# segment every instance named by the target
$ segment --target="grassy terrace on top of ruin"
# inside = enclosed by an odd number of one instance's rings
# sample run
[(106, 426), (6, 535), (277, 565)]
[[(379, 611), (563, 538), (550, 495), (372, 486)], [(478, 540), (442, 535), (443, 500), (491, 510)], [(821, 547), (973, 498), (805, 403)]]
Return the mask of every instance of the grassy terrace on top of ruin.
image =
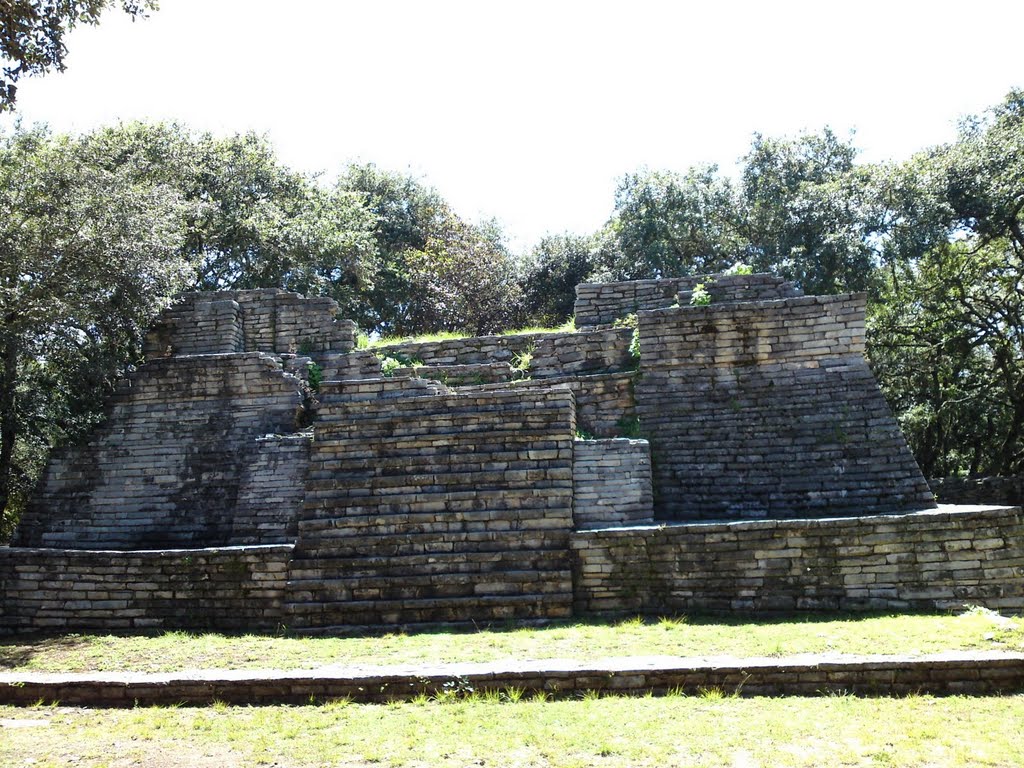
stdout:
[[(473, 334), (448, 331), (439, 332), (410, 336), (390, 336), (371, 339), (366, 333), (359, 333), (357, 337), (357, 349), (371, 349), (402, 344), (413, 344), (454, 340), (473, 337)], [(558, 326), (532, 326), (513, 329), (485, 335), (509, 336), (533, 334), (571, 333), (576, 332), (575, 319), (570, 317), (568, 321)]]
[(333, 664), (374, 665), (566, 658), (592, 660), (605, 657), (651, 655), (690, 656), (788, 656), (805, 653), (870, 654), (921, 654), (971, 650), (1024, 651), (1024, 619), (1004, 617), (978, 608), (959, 615), (923, 614), (899, 615), (811, 615), (770, 620), (714, 617), (631, 619), (618, 622), (557, 623), (541, 628), (490, 629), (471, 632), (429, 632), (340, 638), (176, 633), (127, 636), (78, 634), (6, 638), (0, 642), (0, 671), (78, 672), (109, 671), (169, 672), (200, 668), (245, 669), (304, 669)]

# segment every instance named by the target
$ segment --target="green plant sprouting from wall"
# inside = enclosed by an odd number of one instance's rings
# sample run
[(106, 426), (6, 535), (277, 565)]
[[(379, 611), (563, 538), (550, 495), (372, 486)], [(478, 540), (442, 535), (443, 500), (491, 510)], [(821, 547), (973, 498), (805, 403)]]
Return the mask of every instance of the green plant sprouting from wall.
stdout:
[(319, 393), (323, 379), (323, 368), (315, 362), (311, 362), (307, 364), (307, 370), (308, 384), (311, 390), (315, 393)]
[(706, 306), (710, 304), (712, 300), (710, 295), (704, 283), (698, 283), (693, 289), (690, 299), (690, 306)]
[(535, 346), (531, 344), (521, 351), (513, 354), (511, 365), (512, 370), (521, 374), (525, 374), (529, 369), (532, 362), (535, 350)]
[(723, 275), (729, 276), (736, 275), (750, 275), (754, 274), (753, 268), (749, 265), (743, 262), (737, 262), (725, 271)]

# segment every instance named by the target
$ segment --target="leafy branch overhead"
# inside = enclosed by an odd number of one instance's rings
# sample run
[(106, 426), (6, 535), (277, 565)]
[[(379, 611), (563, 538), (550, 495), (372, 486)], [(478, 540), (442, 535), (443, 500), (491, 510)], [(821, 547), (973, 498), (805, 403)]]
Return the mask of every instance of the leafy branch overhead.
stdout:
[[(0, 112), (12, 109), (16, 101), (19, 79), (24, 76), (40, 75), (52, 70), (65, 71), (68, 52), (64, 42), (64, 36), (78, 24), (97, 25), (103, 11), (116, 4), (111, 0), (1, 0), (0, 5), (0, 60), (2, 64), (2, 76), (0, 80)], [(157, 9), (157, 0), (122, 0), (120, 7), (133, 18), (145, 16), (147, 10)]]

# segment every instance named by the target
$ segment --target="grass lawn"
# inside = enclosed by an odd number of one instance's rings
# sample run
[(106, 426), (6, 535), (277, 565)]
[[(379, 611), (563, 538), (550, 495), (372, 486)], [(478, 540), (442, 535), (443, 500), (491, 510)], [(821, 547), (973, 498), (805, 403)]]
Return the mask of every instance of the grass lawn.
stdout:
[(146, 708), (130, 710), (93, 710), (58, 708), (0, 709), (0, 765), (9, 766), (251, 766), (590, 766), (944, 766), (1021, 766), (1024, 760), (1024, 697), (860, 699), (851, 697), (754, 699), (670, 696), (663, 698), (591, 698), (575, 701), (521, 701), (515, 704), (477, 698), (444, 702), (428, 701), (383, 705), (357, 705), (340, 702), (319, 707), (212, 708)]
[(170, 633), (148, 636), (124, 636), (76, 634), (50, 637), (8, 638), (0, 641), (0, 669), (55, 672), (120, 671), (176, 671), (199, 668), (259, 668), (302, 669), (334, 664), (396, 664), (561, 658), (596, 659), (611, 656), (650, 655), (699, 656), (727, 654), (737, 656), (782, 656), (812, 652), (855, 654), (923, 654), (954, 650), (1024, 650), (1024, 619), (1010, 619), (979, 609), (958, 615), (829, 615), (750, 620), (701, 617), (623, 621), (616, 623), (568, 623), (539, 628), (494, 629), (460, 633), (440, 632), (340, 638)]

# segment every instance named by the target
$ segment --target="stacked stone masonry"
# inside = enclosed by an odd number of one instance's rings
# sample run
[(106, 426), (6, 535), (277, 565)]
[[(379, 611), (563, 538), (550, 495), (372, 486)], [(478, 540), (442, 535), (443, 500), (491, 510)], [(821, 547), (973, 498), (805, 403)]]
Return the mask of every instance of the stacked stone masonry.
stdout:
[(654, 310), (689, 304), (697, 285), (703, 286), (712, 303), (781, 299), (801, 296), (802, 292), (792, 283), (768, 274), (747, 275), (714, 275), (607, 283), (586, 283), (576, 286), (575, 319), (577, 327), (583, 328), (608, 325), (629, 315), (644, 310)]
[(974, 604), (1015, 612), (1024, 611), (1024, 516), (1019, 508), (951, 508), (899, 516), (867, 516), (855, 518), (667, 525), (658, 527), (576, 532), (572, 538), (577, 611), (585, 613), (636, 612), (655, 614), (694, 611), (896, 610), (961, 609)]
[[(275, 627), (319, 631), (362, 626), (559, 618), (575, 613), (724, 607), (739, 610), (945, 606), (965, 595), (990, 607), (1014, 608), (1019, 509), (996, 509), (964, 515), (869, 517), (877, 513), (921, 511), (935, 505), (863, 358), (864, 296), (806, 297), (778, 278), (753, 274), (578, 287), (577, 322), (588, 330), (403, 343), (374, 350), (354, 350), (354, 324), (338, 318), (334, 303), (274, 290), (186, 295), (160, 317), (146, 347), (150, 360), (112, 398), (107, 421), (82, 445), (57, 453), (16, 536), (19, 547), (0, 551), (0, 628)], [(684, 299), (699, 282), (710, 292), (710, 306), (689, 306)], [(744, 555), (709, 559), (724, 537)], [(645, 528), (639, 523), (713, 520), (734, 522)], [(407, 366), (383, 377), (381, 357), (394, 357)], [(612, 324), (639, 309), (637, 329)], [(228, 579), (249, 573), (253, 593)], [(824, 532), (811, 545), (792, 531)], [(966, 540), (983, 556), (960, 555)], [(842, 581), (824, 579), (829, 561)], [(854, 522), (807, 519), (853, 515)], [(886, 563), (851, 560), (885, 555)]]
[(394, 623), (452, 622), (569, 616), (573, 593), (568, 560), (568, 537), (572, 527), (573, 402), (571, 392), (563, 389), (432, 395), (412, 398), (353, 399), (335, 403), (321, 411), (308, 476), (305, 505), (289, 581), (289, 611), (293, 627), (314, 627)]
[(260, 630), (274, 631), (282, 625), (281, 609), (292, 545), (128, 552), (14, 548), (0, 548), (0, 631), (138, 631), (160, 629), (216, 630), (221, 631)]
[(608, 440), (581, 440), (574, 443), (573, 480), (574, 523), (577, 530), (635, 525), (653, 522), (649, 444), (645, 440), (612, 439)]
[(675, 308), (639, 313), (641, 376), (636, 386), (637, 410), (642, 427), (649, 436), (653, 460), (656, 516), (662, 519), (784, 518), (884, 512), (934, 506), (933, 498), (864, 359), (864, 295), (845, 295)]
[[(169, 358), (149, 362), (114, 397), (106, 423), (83, 446), (58, 453), (50, 463), (38, 495), (23, 518), (16, 541), (22, 546), (94, 549), (127, 549), (279, 542), (285, 540), (287, 524), (255, 543), (262, 518), (285, 520), (296, 515), (302, 492), (302, 468), (274, 457), (283, 453), (302, 463), (304, 448), (297, 445), (290, 451), (257, 440), (267, 434), (293, 433), (304, 402), (301, 381), (281, 370), (277, 360), (260, 352)], [(271, 499), (280, 499), (282, 504), (267, 507)]]
[(337, 304), (328, 298), (306, 298), (299, 294), (273, 289), (254, 291), (230, 291), (183, 294), (173, 306), (163, 313), (146, 338), (145, 351), (147, 359), (163, 357), (250, 351), (277, 353), (349, 352), (354, 348), (356, 327), (352, 321), (336, 319)]
[(636, 361), (631, 354), (632, 328), (610, 328), (569, 333), (529, 333), (424, 342), (406, 342), (377, 348), (380, 354), (425, 365), (442, 367), (494, 363), (507, 363), (524, 374), (536, 379), (573, 375), (601, 374), (635, 369)]
[(554, 387), (559, 386), (568, 388), (573, 392), (576, 410), (576, 427), (581, 436), (596, 438), (628, 437), (638, 431), (638, 423), (634, 388), (638, 373), (631, 371), (624, 373), (602, 374), (517, 380), (505, 385), (474, 387), (481, 391), (509, 388), (516, 390)]

